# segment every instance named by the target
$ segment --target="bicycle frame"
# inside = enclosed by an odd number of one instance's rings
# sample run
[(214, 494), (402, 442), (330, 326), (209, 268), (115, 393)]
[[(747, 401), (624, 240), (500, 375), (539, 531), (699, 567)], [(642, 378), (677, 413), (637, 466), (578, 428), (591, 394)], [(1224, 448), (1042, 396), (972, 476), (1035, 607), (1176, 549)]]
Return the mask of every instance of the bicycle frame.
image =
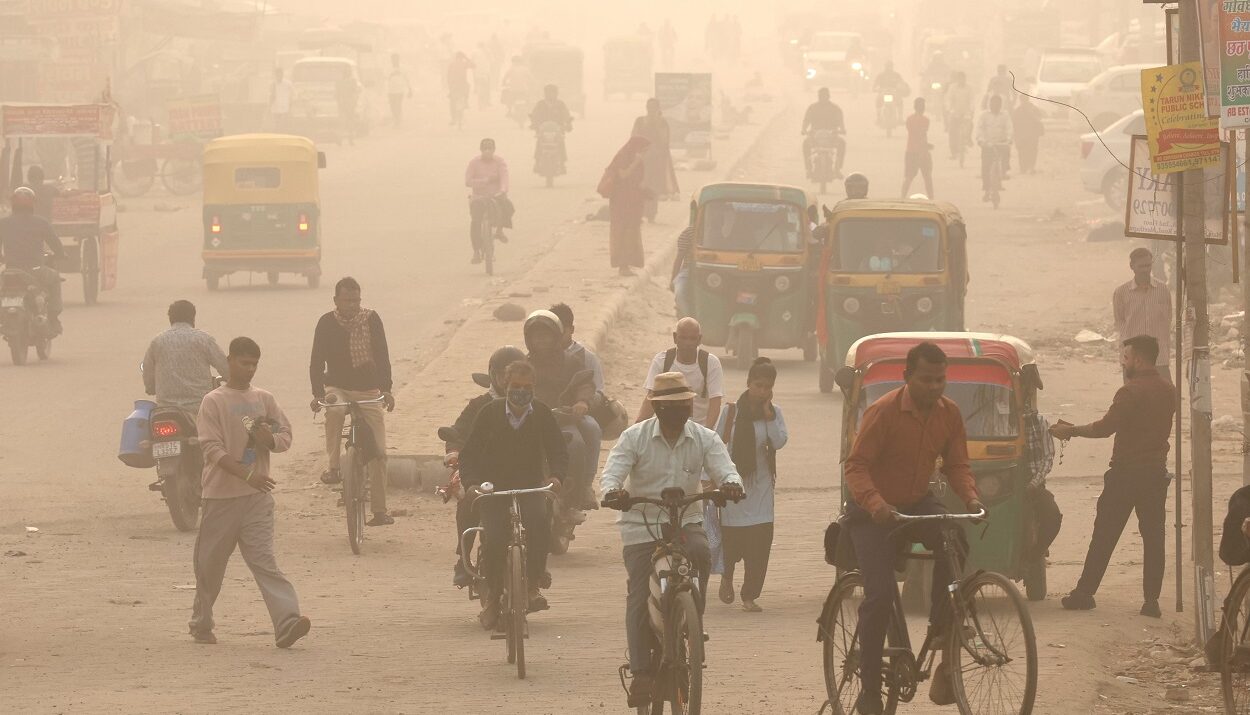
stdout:
[[(550, 499), (555, 499), (554, 487), (550, 485), (540, 488), (499, 491), (495, 491), (492, 482), (483, 482), (479, 487), (478, 494), (473, 497), (475, 501), (490, 497), (510, 497), (510, 539), (505, 549), (520, 545), (524, 554), (527, 543), (526, 532), (519, 511), (519, 497), (528, 494), (543, 494)], [(463, 565), (475, 581), (484, 578), (480, 572), (480, 564), (472, 564), (469, 552), (469, 537), (473, 534), (484, 536), (485, 528), (480, 525), (463, 530), (460, 538), (461, 552), (460, 557)]]

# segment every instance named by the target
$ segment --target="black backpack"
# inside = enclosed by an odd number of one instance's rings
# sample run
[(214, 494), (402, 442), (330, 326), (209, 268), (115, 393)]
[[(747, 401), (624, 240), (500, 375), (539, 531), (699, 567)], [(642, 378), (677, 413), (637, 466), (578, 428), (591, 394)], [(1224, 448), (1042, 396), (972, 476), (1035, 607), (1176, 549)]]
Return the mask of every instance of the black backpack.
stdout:
[[(701, 391), (700, 398), (708, 398), (708, 374), (709, 352), (699, 348), (697, 356), (697, 363), (703, 378), (703, 385)], [(662, 373), (671, 371), (677, 355), (677, 348), (670, 348), (665, 354)]]

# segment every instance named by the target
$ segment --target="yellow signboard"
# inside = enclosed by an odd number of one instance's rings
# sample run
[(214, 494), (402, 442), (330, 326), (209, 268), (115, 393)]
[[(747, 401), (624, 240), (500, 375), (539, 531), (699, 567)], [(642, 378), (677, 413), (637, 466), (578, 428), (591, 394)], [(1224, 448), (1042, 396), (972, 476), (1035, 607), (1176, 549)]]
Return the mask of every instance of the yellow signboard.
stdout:
[(1218, 166), (1221, 159), (1218, 120), (1207, 117), (1201, 65), (1198, 61), (1143, 70), (1141, 74), (1142, 98), (1149, 145), (1152, 173), (1165, 174)]

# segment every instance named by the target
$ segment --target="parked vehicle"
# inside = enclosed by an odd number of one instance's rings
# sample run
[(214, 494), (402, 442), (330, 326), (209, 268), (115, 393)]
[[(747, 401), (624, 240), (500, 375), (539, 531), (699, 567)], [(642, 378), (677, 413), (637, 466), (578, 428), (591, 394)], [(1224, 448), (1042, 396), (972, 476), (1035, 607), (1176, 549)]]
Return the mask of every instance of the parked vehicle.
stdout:
[[(1095, 49), (1082, 48), (1042, 49), (1033, 71), (1027, 76), (1025, 84), (1030, 93), (1042, 99), (1071, 104), (1074, 92), (1086, 85), (1105, 70), (1102, 55)], [(1064, 119), (1069, 112), (1065, 107), (1047, 102), (1039, 105), (1050, 119)]]
[(1080, 172), (1083, 184), (1087, 191), (1103, 195), (1105, 203), (1123, 219), (1127, 196), (1128, 170), (1124, 168), (1130, 161), (1130, 149), (1133, 134), (1144, 135), (1146, 130), (1143, 110), (1139, 109), (1113, 123), (1098, 134), (1092, 132), (1081, 135), (1081, 153), (1082, 161)]
[[(1127, 114), (1141, 109), (1141, 71), (1157, 65), (1149, 64), (1133, 64), (1113, 67), (1101, 73), (1084, 86), (1073, 90), (1071, 104), (1084, 112), (1096, 130), (1103, 130)], [(1083, 131), (1089, 129), (1086, 119), (1075, 113), (1070, 113), (1073, 123)]]

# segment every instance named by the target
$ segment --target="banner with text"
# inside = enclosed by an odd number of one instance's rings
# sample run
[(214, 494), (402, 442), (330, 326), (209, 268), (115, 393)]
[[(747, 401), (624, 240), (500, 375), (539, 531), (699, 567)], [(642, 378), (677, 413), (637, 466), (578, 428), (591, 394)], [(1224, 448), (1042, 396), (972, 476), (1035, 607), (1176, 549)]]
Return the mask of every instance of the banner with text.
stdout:
[[(1152, 172), (1147, 136), (1135, 135), (1132, 139), (1130, 158), (1131, 173), (1128, 178), (1125, 224), (1125, 236), (1175, 241), (1178, 233), (1176, 177), (1170, 174), (1159, 174)], [(1228, 172), (1232, 152), (1229, 144), (1222, 144), (1219, 169), (1204, 171), (1204, 237), (1207, 244), (1226, 244), (1229, 197), (1232, 179)]]
[(1163, 174), (1215, 166), (1220, 162), (1219, 120), (1207, 117), (1200, 62), (1192, 62), (1141, 70), (1142, 99), (1153, 173)]
[(708, 73), (655, 73), (655, 95), (670, 126), (671, 148), (685, 148), (689, 153), (699, 155), (710, 155), (712, 132), (712, 75)]

